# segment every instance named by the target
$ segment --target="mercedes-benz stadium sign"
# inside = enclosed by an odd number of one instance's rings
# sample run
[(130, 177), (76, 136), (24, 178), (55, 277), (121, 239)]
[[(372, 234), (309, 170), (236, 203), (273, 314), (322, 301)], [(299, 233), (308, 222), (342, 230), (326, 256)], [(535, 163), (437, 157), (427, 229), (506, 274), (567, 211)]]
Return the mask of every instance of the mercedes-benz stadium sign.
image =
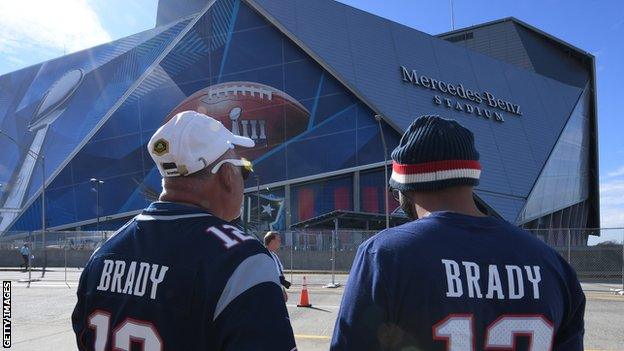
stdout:
[[(445, 94), (462, 99), (459, 100), (434, 94), (433, 101), (434, 104), (457, 110), (458, 111), (476, 115), (499, 122), (504, 122), (503, 113), (478, 105), (483, 105), (519, 116), (522, 116), (520, 105), (501, 99), (497, 98), (491, 93), (486, 91), (482, 93), (477, 91), (465, 88), (462, 83), (454, 84), (420, 74), (415, 70), (410, 70), (404, 66), (400, 66), (403, 81), (417, 86), (435, 91), (439, 91)], [(466, 100), (467, 102), (461, 101)]]

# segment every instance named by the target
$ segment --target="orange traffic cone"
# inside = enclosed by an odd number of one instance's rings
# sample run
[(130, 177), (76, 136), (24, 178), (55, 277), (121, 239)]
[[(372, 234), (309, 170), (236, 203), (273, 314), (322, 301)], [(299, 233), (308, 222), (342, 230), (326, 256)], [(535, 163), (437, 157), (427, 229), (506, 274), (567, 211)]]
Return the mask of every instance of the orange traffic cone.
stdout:
[(303, 288), (301, 293), (300, 302), (297, 306), (298, 307), (312, 307), (312, 306), (309, 301), (309, 299), (307, 287), (307, 281), (305, 275), (303, 278)]

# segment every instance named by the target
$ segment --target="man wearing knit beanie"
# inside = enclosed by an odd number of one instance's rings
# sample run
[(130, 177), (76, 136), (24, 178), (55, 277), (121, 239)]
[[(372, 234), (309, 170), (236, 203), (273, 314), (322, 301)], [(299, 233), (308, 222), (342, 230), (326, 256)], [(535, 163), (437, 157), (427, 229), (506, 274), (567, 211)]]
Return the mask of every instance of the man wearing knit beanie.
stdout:
[(382, 231), (360, 246), (351, 270), (333, 335), (331, 350), (460, 350), (473, 351), (493, 348), (515, 350), (583, 350), (585, 298), (573, 268), (555, 251), (529, 233), (503, 220), (487, 216), (479, 210), (473, 199), (473, 189), (479, 182), (481, 168), (472, 133), (455, 121), (433, 116), (423, 116), (413, 121), (392, 154), (393, 168), (390, 185), (403, 210), (414, 222)]

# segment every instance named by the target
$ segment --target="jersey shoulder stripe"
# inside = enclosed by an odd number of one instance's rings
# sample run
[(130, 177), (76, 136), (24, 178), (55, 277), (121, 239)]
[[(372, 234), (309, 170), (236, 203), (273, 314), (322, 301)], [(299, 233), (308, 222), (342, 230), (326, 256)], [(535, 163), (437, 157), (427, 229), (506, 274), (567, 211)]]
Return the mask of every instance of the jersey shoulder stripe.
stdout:
[(194, 213), (192, 214), (175, 215), (173, 214), (169, 215), (165, 214), (161, 215), (139, 214), (136, 218), (137, 221), (153, 221), (157, 220), (164, 221), (170, 221), (174, 220), (194, 218), (207, 217), (213, 217), (212, 215), (205, 213)]
[(279, 286), (279, 280), (273, 259), (265, 253), (260, 253), (248, 257), (239, 264), (228, 280), (220, 296), (215, 309), (213, 320), (216, 320), (223, 310), (237, 297), (249, 289), (259, 284), (267, 282), (272, 282)]

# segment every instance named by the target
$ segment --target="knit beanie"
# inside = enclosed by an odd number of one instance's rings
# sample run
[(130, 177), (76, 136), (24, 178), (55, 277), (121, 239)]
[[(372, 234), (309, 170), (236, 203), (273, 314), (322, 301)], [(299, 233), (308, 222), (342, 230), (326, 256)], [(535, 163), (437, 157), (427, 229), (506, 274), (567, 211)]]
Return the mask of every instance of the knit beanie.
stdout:
[(393, 170), (389, 183), (390, 187), (402, 191), (432, 191), (459, 185), (478, 185), (481, 171), (479, 160), (479, 154), (475, 148), (473, 133), (454, 120), (445, 119), (437, 116), (426, 115), (418, 118), (412, 123), (402, 137), (399, 144), (392, 152)]

